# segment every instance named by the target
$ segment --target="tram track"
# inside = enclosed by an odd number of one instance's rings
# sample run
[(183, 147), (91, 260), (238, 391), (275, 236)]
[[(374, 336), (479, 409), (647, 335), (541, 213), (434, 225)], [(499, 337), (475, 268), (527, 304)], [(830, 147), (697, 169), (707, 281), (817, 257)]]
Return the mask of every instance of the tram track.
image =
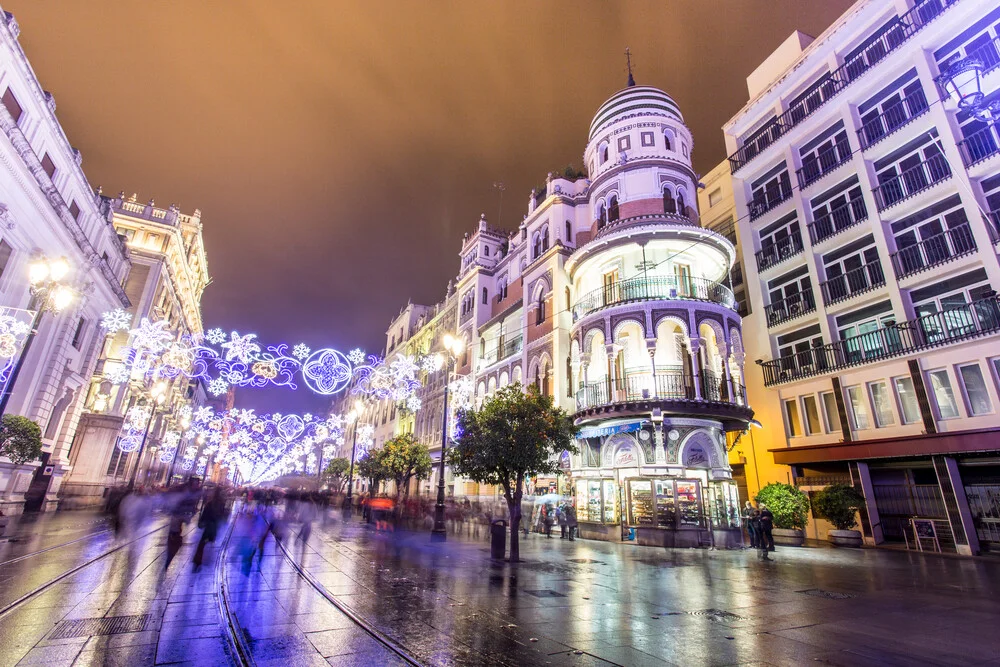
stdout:
[(0, 567), (7, 566), (46, 553), (92, 538), (101, 534), (113, 532), (113, 528), (106, 528), (88, 533), (80, 537), (66, 542), (51, 546), (29, 553), (1, 562)]
[(215, 581), (219, 611), (231, 655), (237, 663), (243, 667), (255, 667), (255, 662), (236, 614), (229, 603), (227, 567), (229, 543), (239, 514), (234, 513), (230, 515), (226, 532), (217, 554), (215, 574)]

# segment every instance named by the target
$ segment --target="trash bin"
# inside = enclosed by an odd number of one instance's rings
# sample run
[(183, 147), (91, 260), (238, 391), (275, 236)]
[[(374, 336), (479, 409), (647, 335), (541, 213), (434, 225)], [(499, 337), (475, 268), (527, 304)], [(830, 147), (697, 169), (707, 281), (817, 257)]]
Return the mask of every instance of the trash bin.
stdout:
[(503, 559), (505, 556), (507, 528), (507, 521), (500, 519), (492, 521), (490, 528), (491, 544), (491, 559)]

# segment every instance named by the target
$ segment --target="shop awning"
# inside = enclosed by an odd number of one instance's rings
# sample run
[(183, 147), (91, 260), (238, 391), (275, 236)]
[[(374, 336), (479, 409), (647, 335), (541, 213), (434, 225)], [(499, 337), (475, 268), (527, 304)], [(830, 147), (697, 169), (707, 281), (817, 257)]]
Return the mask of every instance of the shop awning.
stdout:
[(906, 458), (910, 457), (1000, 451), (1000, 427), (995, 428), (891, 438), (779, 448), (769, 450), (777, 464), (790, 465), (885, 458)]
[(605, 427), (580, 429), (577, 437), (580, 439), (605, 436), (620, 433), (624, 433), (638, 431), (644, 426), (650, 423), (647, 419), (638, 421), (628, 422)]

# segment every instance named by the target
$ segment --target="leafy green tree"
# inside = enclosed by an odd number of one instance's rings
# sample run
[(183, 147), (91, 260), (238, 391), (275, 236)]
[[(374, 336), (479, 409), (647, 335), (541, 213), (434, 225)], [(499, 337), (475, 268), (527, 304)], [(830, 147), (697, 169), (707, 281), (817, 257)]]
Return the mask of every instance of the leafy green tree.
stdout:
[(330, 485), (336, 492), (340, 492), (346, 482), (350, 466), (350, 461), (346, 458), (335, 458), (330, 460), (324, 471), (324, 476), (327, 478)]
[(432, 468), (432, 461), (427, 447), (418, 442), (410, 432), (392, 438), (387, 441), (381, 450), (381, 458), (386, 478), (394, 481), (396, 486), (396, 499), (408, 497), (410, 482), (415, 476), (418, 480), (429, 478)]
[(0, 422), (0, 455), (8, 458), (16, 466), (38, 459), (42, 452), (41, 431), (37, 423), (19, 415), (6, 414)]
[(854, 487), (844, 484), (835, 484), (826, 487), (817, 494), (814, 500), (814, 513), (819, 517), (827, 519), (839, 530), (850, 530), (857, 526), (857, 513), (864, 503), (864, 498)]
[(563, 451), (578, 452), (573, 441), (577, 431), (569, 414), (554, 405), (552, 397), (541, 394), (533, 385), (525, 392), (519, 383), (501, 389), (485, 401), (479, 410), (466, 410), (459, 413), (458, 426), (460, 434), (454, 447), (449, 450), (448, 459), (456, 474), (477, 482), (501, 487), (509, 508), (511, 539), (510, 561), (519, 561), (519, 526), (521, 519), (520, 507), (525, 482), (533, 476), (560, 473), (557, 457)]
[(369, 481), (369, 486), (372, 496), (377, 495), (381, 482), (388, 478), (387, 472), (385, 468), (381, 449), (367, 451), (358, 461), (356, 465), (357, 474)]
[(755, 499), (758, 503), (763, 503), (772, 513), (774, 517), (774, 527), (782, 529), (804, 529), (807, 521), (810, 504), (808, 496), (802, 491), (792, 485), (776, 482), (765, 485), (758, 493)]

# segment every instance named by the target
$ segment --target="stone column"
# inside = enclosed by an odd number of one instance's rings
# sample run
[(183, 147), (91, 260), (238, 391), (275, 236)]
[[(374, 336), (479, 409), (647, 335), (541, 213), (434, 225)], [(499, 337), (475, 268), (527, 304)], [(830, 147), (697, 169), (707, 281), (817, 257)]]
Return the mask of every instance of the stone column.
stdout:
[(614, 368), (615, 344), (605, 344), (606, 362), (607, 374), (606, 378), (607, 394), (608, 403), (615, 402), (614, 398), (619, 387), (615, 387)]
[(692, 372), (695, 388), (695, 398), (702, 401), (703, 393), (700, 372), (699, 356), (700, 338), (690, 338), (689, 341), (688, 351), (690, 356), (692, 368)]
[(861, 492), (865, 500), (865, 506), (859, 511), (864, 542), (870, 546), (878, 545), (885, 541), (870, 476), (868, 464), (864, 462), (858, 461), (849, 463), (849, 468), (854, 488)]
[(652, 374), (651, 381), (651, 397), (658, 398), (658, 391), (656, 377), (656, 370), (655, 355), (657, 342), (656, 338), (645, 338), (648, 353), (650, 357)]

